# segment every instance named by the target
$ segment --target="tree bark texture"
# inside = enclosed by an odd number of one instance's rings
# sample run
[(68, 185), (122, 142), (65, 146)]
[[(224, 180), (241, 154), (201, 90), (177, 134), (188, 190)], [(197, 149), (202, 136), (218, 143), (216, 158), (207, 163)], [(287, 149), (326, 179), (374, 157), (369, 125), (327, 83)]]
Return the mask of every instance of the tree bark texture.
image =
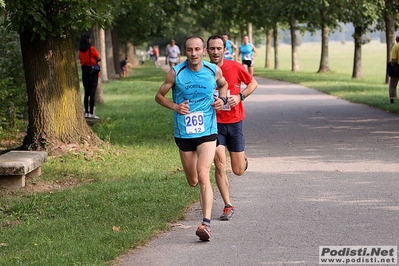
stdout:
[[(115, 67), (113, 53), (113, 49), (112, 34), (111, 29), (109, 29), (105, 31), (105, 44), (106, 50), (107, 74), (108, 78), (114, 79), (116, 78)], [(117, 58), (115, 60), (122, 61)]]
[(106, 67), (103, 67), (103, 65), (101, 62), (105, 60), (105, 58), (101, 53), (101, 43), (100, 30), (98, 26), (99, 25), (95, 25), (92, 30), (92, 35), (91, 44), (94, 45), (100, 54), (100, 56), (102, 59), (102, 61), (100, 61), (101, 70), (100, 72), (100, 76), (97, 87), (95, 97), (95, 103), (99, 105), (104, 104), (104, 100), (103, 93), (102, 85), (103, 77), (102, 72), (106, 71)]
[(362, 27), (358, 26), (359, 27), (355, 27), (354, 38), (354, 44), (355, 48), (354, 52), (353, 69), (352, 78), (353, 78), (357, 79), (362, 78), (362, 32)]
[(276, 23), (273, 29), (273, 35), (274, 53), (274, 69), (277, 70), (279, 69), (279, 43), (278, 28), (278, 24)]
[(291, 62), (292, 66), (292, 71), (295, 72), (299, 71), (298, 53), (297, 48), (297, 42), (296, 29), (296, 25), (293, 19), (290, 24), (291, 42), (291, 50), (292, 58)]
[(273, 29), (270, 29), (266, 30), (266, 53), (265, 64), (265, 68), (269, 69), (271, 68), (272, 60), (272, 45), (271, 45), (273, 33)]
[(327, 25), (323, 25), (322, 30), (321, 55), (319, 68), (318, 73), (330, 72), (329, 65), (329, 29)]
[[(112, 40), (113, 54), (113, 61), (115, 73), (117, 77), (120, 77), (121, 72), (120, 71), (119, 62), (126, 57), (126, 54), (120, 54), (120, 47), (117, 38), (117, 30), (116, 28), (112, 28), (111, 31)], [(130, 61), (130, 58), (129, 59)]]
[(71, 32), (69, 30), (64, 37), (48, 37), (44, 40), (40, 40), (37, 36), (32, 41), (32, 34), (29, 30), (20, 34), (20, 40), (28, 95), (29, 123), (26, 136), (25, 136), (22, 148), (36, 150), (45, 150), (51, 153), (62, 147), (72, 144), (77, 145), (85, 143), (93, 144), (101, 142), (85, 121), (80, 90), (80, 86), (74, 49)]
[[(392, 48), (395, 44), (395, 17), (392, 11), (393, 9), (393, 0), (386, 0), (385, 3), (385, 15), (384, 17), (386, 29), (385, 31), (386, 39), (386, 65), (391, 59), (391, 54)], [(386, 72), (385, 77), (385, 82), (387, 85), (389, 81), (389, 77)]]

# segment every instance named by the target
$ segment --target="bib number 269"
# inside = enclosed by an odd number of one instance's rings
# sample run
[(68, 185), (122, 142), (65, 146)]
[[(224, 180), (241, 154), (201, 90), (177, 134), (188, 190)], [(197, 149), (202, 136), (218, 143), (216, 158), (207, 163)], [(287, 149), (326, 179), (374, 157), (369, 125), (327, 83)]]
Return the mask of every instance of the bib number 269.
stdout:
[(204, 125), (204, 119), (203, 112), (195, 112), (185, 115), (186, 131), (187, 134), (190, 134), (202, 132), (205, 130)]

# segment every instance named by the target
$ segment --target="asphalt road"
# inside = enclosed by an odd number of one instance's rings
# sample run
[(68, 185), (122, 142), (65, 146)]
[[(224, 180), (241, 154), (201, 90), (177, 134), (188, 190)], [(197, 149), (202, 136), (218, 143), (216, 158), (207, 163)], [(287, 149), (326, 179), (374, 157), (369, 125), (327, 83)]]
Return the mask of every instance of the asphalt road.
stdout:
[(399, 135), (399, 117), (391, 114), (362, 105), (350, 103), (305, 87), (256, 77), (260, 85), (253, 95), (245, 99), (246, 118), (244, 122), (246, 139), (246, 153), (249, 160), (249, 168), (241, 178), (230, 173), (232, 203), (237, 207), (235, 217), (229, 221), (217, 220), (224, 206), (220, 195), (216, 190), (212, 216), (212, 234), (210, 242), (200, 242), (194, 233), (202, 218), (199, 204), (194, 204), (187, 214), (187, 219), (168, 232), (151, 241), (144, 247), (134, 250), (119, 259), (115, 265), (121, 266), (136, 265), (142, 266), (217, 265), (243, 266), (260, 265), (284, 266), (291, 265), (319, 265), (319, 246), (397, 246), (399, 237), (398, 223), (399, 211), (399, 173), (398, 157)]

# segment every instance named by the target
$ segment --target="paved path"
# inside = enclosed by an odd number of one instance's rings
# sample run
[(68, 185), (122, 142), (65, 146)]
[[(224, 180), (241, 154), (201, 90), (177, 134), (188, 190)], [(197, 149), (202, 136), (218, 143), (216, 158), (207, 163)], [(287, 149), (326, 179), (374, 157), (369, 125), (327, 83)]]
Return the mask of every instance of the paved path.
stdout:
[(275, 266), (292, 265), (318, 265), (318, 249), (320, 245), (374, 245), (397, 246), (399, 237), (398, 223), (399, 213), (399, 170), (398, 157), (399, 135), (399, 117), (363, 105), (353, 104), (298, 85), (257, 78), (260, 85), (256, 92), (245, 100), (247, 117), (245, 121), (246, 151), (249, 161), (249, 169), (241, 178), (230, 173), (232, 201), (236, 208), (236, 216), (229, 222), (217, 220), (224, 204), (216, 191), (212, 219), (212, 237), (209, 243), (199, 242), (194, 233), (202, 217), (199, 205), (194, 205), (181, 225), (153, 240), (145, 247), (135, 250), (120, 259), (118, 266), (136, 265), (145, 266), (228, 265), (232, 266), (269, 265)]

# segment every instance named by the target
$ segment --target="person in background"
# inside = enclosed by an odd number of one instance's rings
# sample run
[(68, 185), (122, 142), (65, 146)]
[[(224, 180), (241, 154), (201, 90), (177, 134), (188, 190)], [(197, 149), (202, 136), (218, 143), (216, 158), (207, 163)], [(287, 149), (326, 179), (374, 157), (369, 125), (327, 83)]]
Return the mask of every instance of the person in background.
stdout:
[(128, 58), (126, 57), (125, 59), (120, 62), (120, 66), (121, 76), (125, 78), (128, 76), (127, 69), (128, 62)]
[(236, 45), (230, 39), (229, 41), (228, 34), (226, 33), (222, 34), (222, 35), (226, 42), (226, 50), (224, 56), (225, 59), (230, 60), (234, 60), (235, 53), (236, 53), (238, 49)]
[(144, 52), (142, 50), (140, 53), (141, 63), (141, 65), (144, 65), (145, 63), (145, 57), (146, 57)]
[[(394, 100), (397, 96), (397, 86), (399, 79), (398, 73), (396, 74), (390, 75), (389, 88), (389, 90), (390, 104), (394, 104)], [(392, 47), (391, 54), (391, 59), (390, 63), (393, 68), (396, 64), (396, 66), (398, 69), (399, 51), (399, 35), (397, 36), (396, 37), (396, 44)]]
[(240, 55), (241, 53), (242, 63), (243, 65), (246, 70), (253, 76), (253, 71), (254, 59), (257, 53), (255, 46), (253, 44), (249, 43), (249, 37), (244, 35), (243, 42), (240, 47), (239, 52)]
[(172, 68), (178, 64), (179, 62), (180, 64), (180, 51), (179, 47), (175, 44), (175, 40), (172, 39), (170, 43), (170, 44), (167, 45), (165, 49), (166, 57), (165, 64), (169, 64), (170, 68)]
[[(226, 101), (227, 89), (228, 85), (222, 74), (221, 69), (216, 65), (202, 60), (205, 53), (205, 45), (203, 39), (196, 36), (192, 36), (187, 39), (185, 43), (185, 51), (187, 55), (187, 60), (170, 69), (166, 76), (166, 79), (160, 87), (155, 97), (156, 102), (165, 107), (174, 111), (174, 132), (175, 142), (178, 147), (181, 160), (188, 184), (193, 187), (200, 186), (200, 201), (203, 217), (201, 225), (197, 228), (196, 233), (200, 240), (205, 241), (209, 241), (211, 232), (210, 225), (213, 200), (213, 189), (210, 180), (210, 171), (215, 154), (217, 143), (217, 131), (216, 110), (221, 110)], [(165, 95), (172, 89), (173, 101), (169, 100)], [(219, 98), (214, 96), (215, 88), (219, 88)]]
[[(223, 199), (225, 205), (220, 220), (230, 220), (234, 214), (234, 207), (230, 199), (229, 182), (226, 170), (227, 161), (226, 156), (226, 147), (229, 152), (231, 163), (231, 167), (234, 174), (241, 176), (248, 167), (248, 161), (244, 153), (245, 142), (243, 128), (243, 122), (245, 115), (243, 101), (257, 89), (258, 85), (257, 81), (249, 74), (241, 64), (235, 61), (225, 59), (224, 56), (226, 48), (226, 43), (224, 38), (219, 35), (214, 35), (208, 38), (207, 45), (207, 49), (210, 61), (220, 67), (228, 84), (227, 103), (221, 111), (217, 111), (218, 133), (218, 138), (219, 144), (216, 149), (215, 160), (215, 177), (217, 185)], [(241, 91), (241, 83), (243, 83), (247, 86)]]
[(157, 68), (159, 67), (159, 63), (158, 59), (160, 55), (159, 46), (157, 45), (155, 45), (153, 49), (153, 54), (154, 52), (153, 59), (156, 69)]
[(99, 117), (95, 115), (94, 111), (95, 107), (95, 95), (98, 83), (98, 80), (100, 73), (92, 73), (91, 66), (97, 64), (101, 59), (99, 53), (93, 45), (91, 45), (91, 40), (89, 34), (85, 33), (81, 36), (79, 47), (78, 56), (80, 61), (82, 72), (82, 81), (84, 88), (84, 100), (85, 118), (93, 118), (98, 119)]

